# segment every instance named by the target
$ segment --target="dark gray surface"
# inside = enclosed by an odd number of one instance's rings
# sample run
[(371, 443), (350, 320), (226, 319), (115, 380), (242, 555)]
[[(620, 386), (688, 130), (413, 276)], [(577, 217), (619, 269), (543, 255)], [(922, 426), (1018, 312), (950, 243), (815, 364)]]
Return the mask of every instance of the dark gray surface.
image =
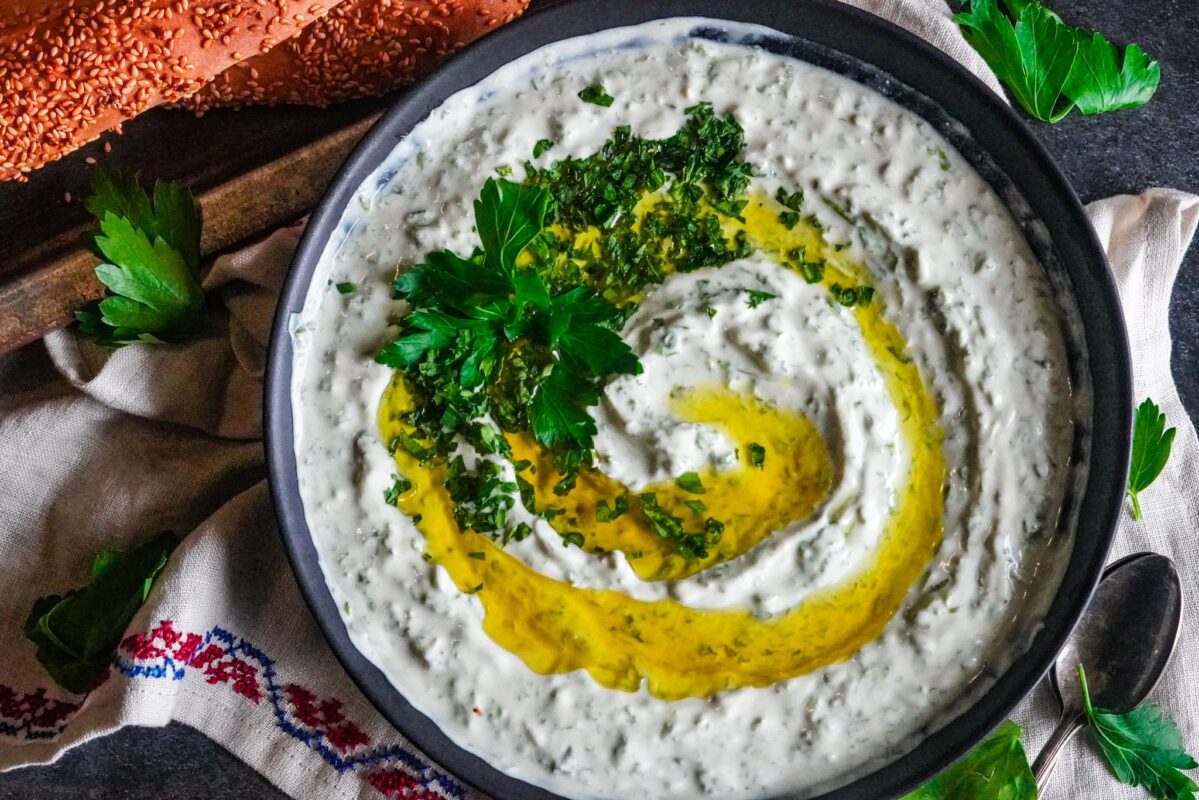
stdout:
[[(1153, 186), (1165, 186), (1199, 193), (1199, 131), (1196, 126), (1195, 98), (1199, 96), (1199, 50), (1189, 46), (1189, 31), (1199, 30), (1199, 5), (1190, 0), (1152, 0), (1146, 4), (1127, 0), (1090, 0), (1069, 5), (1055, 4), (1068, 21), (1098, 29), (1114, 40), (1135, 41), (1162, 64), (1163, 76), (1159, 94), (1143, 109), (1085, 118), (1076, 113), (1054, 126), (1029, 120), (1030, 127), (1054, 155), (1085, 202), (1120, 193), (1136, 193)], [(0, 799), (11, 798), (120, 798), (127, 800), (189, 799), (224, 800), (285, 797), (225, 750), (189, 728), (174, 723), (163, 729), (128, 729), (73, 750), (54, 766), (24, 769), (0, 776)], [(1199, 253), (1199, 246), (1188, 252), (1169, 309), (1174, 345), (1172, 367), (1185, 406), (1194, 420), (1199, 408)]]

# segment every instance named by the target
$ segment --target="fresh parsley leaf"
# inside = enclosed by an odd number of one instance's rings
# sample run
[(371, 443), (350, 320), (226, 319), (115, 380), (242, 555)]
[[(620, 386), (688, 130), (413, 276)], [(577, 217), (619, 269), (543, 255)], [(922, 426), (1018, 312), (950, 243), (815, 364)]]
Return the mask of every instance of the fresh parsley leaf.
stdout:
[(163, 533), (146, 543), (127, 551), (104, 551), (95, 558), (88, 586), (62, 596), (54, 595), (36, 600), (24, 627), (25, 636), (37, 645), (37, 657), (55, 681), (66, 690), (76, 693), (88, 692), (107, 669), (122, 635), (129, 623), (148, 595), (155, 579), (164, 567), (177, 541), (171, 533)]
[(762, 290), (747, 290), (748, 298), (748, 304), (751, 309), (770, 299), (775, 299), (779, 296)]
[(610, 107), (615, 99), (607, 93), (601, 83), (595, 82), (578, 93), (578, 97), (585, 102), (605, 107)]
[(1160, 80), (1160, 65), (1152, 60), (1135, 44), (1129, 44), (1124, 51), (1122, 65), (1118, 66), (1117, 47), (1098, 33), (1087, 34), (1077, 30), (1078, 57), (1064, 90), (1083, 114), (1089, 115), (1142, 106), (1156, 93)]
[(967, 11), (953, 17), (963, 30), (966, 39), (980, 54), (1028, 114), (1045, 121), (1057, 122), (1075, 105), (1086, 115), (1143, 105), (1153, 96), (1160, 81), (1160, 66), (1135, 45), (1126, 47), (1121, 63), (1116, 47), (1101, 34), (1087, 31), (1066, 24), (1052, 11), (1034, 0), (1004, 0), (1005, 13), (995, 0), (970, 0)]
[(177, 340), (198, 329), (205, 296), (198, 279), (200, 223), (199, 210), (192, 195), (179, 185), (157, 182), (152, 201), (131, 172), (99, 169), (92, 174), (92, 191), (85, 200), (85, 208), (99, 220), (99, 233), (94, 240), (94, 251), (104, 262), (96, 268), (97, 277), (113, 294), (75, 313), (83, 332), (107, 347), (118, 347), (135, 342), (154, 343)]
[(1076, 59), (1078, 44), (1072, 30), (1053, 13), (1038, 3), (1029, 3), (1021, 9), (1014, 24), (1002, 11), (995, 0), (971, 0), (968, 11), (954, 15), (968, 43), (976, 49), (1025, 110), (1038, 119), (1053, 122), (1060, 120), (1074, 105), (1063, 93)]
[(1080, 663), (1078, 669), (1085, 711), (1092, 736), (1116, 778), (1127, 785), (1142, 786), (1155, 797), (1164, 800), (1194, 800), (1199, 786), (1180, 770), (1195, 770), (1199, 765), (1185, 750), (1181, 735), (1176, 725), (1155, 705), (1145, 703), (1125, 715), (1093, 707), (1084, 670)]
[(548, 139), (541, 139), (535, 143), (532, 153), (534, 159), (538, 158), (553, 147), (554, 143)]
[(749, 452), (750, 463), (755, 467), (759, 469), (763, 469), (766, 456), (766, 448), (755, 442), (749, 444), (748, 448)]
[(562, 535), (563, 546), (566, 547), (572, 545), (582, 548), (585, 543), (585, 538), (581, 532), (575, 531), (570, 531), (563, 534)]
[(484, 250), (486, 262), (492, 269), (510, 275), (514, 272), (517, 257), (542, 231), (550, 195), (536, 186), (489, 178), (484, 184), (479, 198), (474, 205), (476, 225)]
[(1036, 783), (1021, 742), (1021, 729), (1013, 722), (1009, 721), (1004, 723), (983, 742), (962, 759), (928, 783), (906, 796), (901, 800), (1037, 800)]
[(697, 494), (702, 494), (707, 493), (698, 474), (693, 471), (689, 471), (678, 477), (675, 482), (677, 486), (690, 493)]
[(599, 402), (598, 391), (575, 369), (563, 362), (559, 362), (540, 386), (533, 397), (529, 412), (531, 426), (538, 441), (549, 448), (561, 444), (574, 449), (588, 450), (597, 429), (594, 420), (585, 408)]
[(357, 288), (356, 284), (352, 282), (339, 282), (334, 285), (336, 289), (340, 294), (345, 295), (350, 294), (355, 292)]
[(695, 514), (703, 514), (707, 509), (706, 504), (700, 500), (689, 500), (684, 501), (684, 505)]
[(1175, 428), (1165, 429), (1166, 417), (1151, 399), (1147, 398), (1135, 411), (1132, 452), (1127, 492), (1132, 508), (1133, 520), (1143, 519), (1139, 501), (1139, 493), (1150, 486), (1162, 471), (1169, 457), (1176, 432)]

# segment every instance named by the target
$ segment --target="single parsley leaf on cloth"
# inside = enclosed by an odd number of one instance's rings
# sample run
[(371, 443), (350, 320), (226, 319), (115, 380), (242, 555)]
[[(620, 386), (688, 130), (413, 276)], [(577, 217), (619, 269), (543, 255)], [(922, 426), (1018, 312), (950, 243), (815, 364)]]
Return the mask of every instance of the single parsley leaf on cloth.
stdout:
[(905, 796), (902, 800), (1037, 800), (1036, 784), (1021, 742), (1021, 728), (1013, 722), (1007, 721), (1000, 726), (981, 744), (944, 772), (917, 790)]
[(1083, 114), (1089, 115), (1143, 106), (1154, 95), (1159, 85), (1161, 72), (1159, 64), (1151, 60), (1136, 44), (1130, 44), (1125, 48), (1122, 63), (1118, 65), (1117, 47), (1098, 33), (1089, 34), (1076, 30), (1078, 41), (1078, 56), (1064, 90)]
[(1117, 779), (1128, 785), (1142, 786), (1153, 796), (1162, 800), (1194, 800), (1199, 786), (1180, 770), (1196, 769), (1199, 765), (1185, 750), (1179, 728), (1154, 704), (1143, 704), (1125, 715), (1093, 707), (1084, 669), (1080, 664), (1078, 669), (1085, 711), (1092, 736)]
[(127, 551), (105, 551), (96, 556), (88, 586), (62, 596), (54, 595), (41, 598), (35, 602), (24, 628), (25, 636), (37, 645), (37, 658), (60, 686), (73, 693), (86, 693), (92, 688), (108, 666), (125, 629), (148, 595), (155, 579), (164, 567), (177, 541), (173, 534), (165, 532), (144, 544)]
[(93, 173), (91, 193), (85, 201), (85, 208), (99, 220), (99, 234), (94, 238), (93, 250), (104, 262), (96, 268), (96, 275), (112, 294), (75, 313), (84, 333), (113, 348), (136, 342), (155, 343), (177, 340), (199, 328), (205, 295), (199, 281), (200, 213), (192, 194), (176, 184), (156, 182), (152, 200), (130, 172), (100, 169)]
[(605, 107), (610, 107), (615, 99), (607, 93), (602, 84), (595, 82), (578, 93), (578, 97), (585, 102)]
[(1015, 24), (1002, 11), (995, 0), (971, 0), (968, 10), (954, 16), (969, 44), (980, 54), (1025, 110), (1039, 120), (1058, 122), (1074, 105), (1064, 94), (1064, 90), (1077, 56), (1078, 43), (1072, 29), (1051, 11), (1038, 3), (1026, 3), (1020, 9)]
[(1176, 432), (1176, 428), (1165, 429), (1166, 417), (1152, 400), (1147, 398), (1135, 411), (1132, 452), (1127, 490), (1127, 494), (1132, 506), (1133, 520), (1142, 520), (1142, 512), (1139, 501), (1139, 493), (1150, 486), (1162, 471), (1170, 455)]

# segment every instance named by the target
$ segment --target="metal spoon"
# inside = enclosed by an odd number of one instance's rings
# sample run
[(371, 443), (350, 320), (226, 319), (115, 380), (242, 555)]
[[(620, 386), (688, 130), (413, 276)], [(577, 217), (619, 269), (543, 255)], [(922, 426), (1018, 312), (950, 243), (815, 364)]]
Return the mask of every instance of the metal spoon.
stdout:
[(1168, 557), (1151, 552), (1128, 556), (1108, 567), (1083, 617), (1059, 655), (1051, 672), (1051, 682), (1062, 709), (1058, 724), (1033, 765), (1039, 797), (1043, 794), (1065, 744), (1086, 723), (1077, 665), (1084, 665), (1093, 705), (1120, 713), (1130, 711), (1143, 701), (1156, 684), (1172, 654), (1180, 626), (1182, 611), (1182, 590), (1176, 567)]

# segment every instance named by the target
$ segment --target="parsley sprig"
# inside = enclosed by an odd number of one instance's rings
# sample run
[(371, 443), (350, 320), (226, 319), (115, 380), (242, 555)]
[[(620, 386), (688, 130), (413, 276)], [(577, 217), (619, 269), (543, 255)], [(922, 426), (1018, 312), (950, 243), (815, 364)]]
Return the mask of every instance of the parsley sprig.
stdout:
[(36, 601), (25, 623), (24, 633), (37, 647), (36, 657), (55, 681), (66, 690), (82, 694), (93, 688), (109, 666), (121, 637), (134, 615), (146, 599), (155, 580), (164, 567), (177, 542), (175, 535), (164, 532), (144, 544), (126, 551), (104, 551), (95, 557), (88, 586), (62, 594), (43, 597)]
[(917, 790), (905, 796), (901, 800), (1037, 800), (1036, 784), (1021, 742), (1021, 729), (1015, 722), (1007, 721), (971, 752), (944, 772)]
[(100, 222), (91, 247), (102, 261), (95, 273), (108, 290), (110, 295), (75, 313), (82, 332), (96, 339), (100, 344), (114, 348), (133, 343), (178, 342), (199, 329), (203, 320), (204, 293), (199, 281), (201, 223), (199, 209), (192, 194), (178, 184), (157, 181), (150, 197), (132, 172), (99, 168), (92, 175), (91, 194), (85, 199), (85, 208)]
[[(417, 405), (404, 419), (416, 432), (395, 444), (423, 460), (446, 461), (462, 437), (481, 453), (509, 456), (507, 443), (491, 422), (508, 432), (531, 432), (537, 441), (554, 451), (557, 465), (566, 474), (589, 462), (596, 425), (587, 408), (598, 403), (601, 383), (612, 374), (641, 372), (640, 362), (617, 332), (625, 315), (585, 285), (552, 293), (536, 268), (516, 264), (522, 253), (543, 232), (551, 196), (538, 186), (488, 178), (474, 207), (476, 227), (482, 246), (466, 258), (447, 250), (433, 253), (394, 281), (393, 296), (408, 301), (412, 309), (400, 322), (398, 336), (377, 356), (377, 361), (402, 372)], [(480, 531), (504, 529), (517, 485), (502, 478), (491, 460), (471, 471), (458, 459), (450, 463), (450, 493), (458, 504), (460, 526)]]
[(1021, 106), (1034, 118), (1056, 123), (1075, 107), (1086, 115), (1142, 106), (1154, 95), (1160, 80), (1160, 66), (1134, 44), (1126, 46), (1122, 58), (1115, 45), (1100, 34), (1066, 24), (1058, 15), (1035, 0), (969, 0), (965, 11), (954, 16), (968, 42), (983, 58)]
[(1154, 704), (1144, 704), (1123, 715), (1093, 707), (1084, 669), (1080, 663), (1078, 670), (1084, 706), (1091, 734), (1116, 778), (1125, 784), (1144, 787), (1151, 795), (1162, 800), (1194, 800), (1199, 785), (1181, 771), (1199, 768), (1199, 763), (1186, 753), (1179, 728)]
[(1142, 513), (1138, 494), (1150, 486), (1161, 473), (1169, 457), (1176, 432), (1175, 428), (1165, 429), (1166, 417), (1151, 399), (1147, 398), (1135, 412), (1131, 464), (1128, 478), (1127, 495), (1130, 501), (1134, 520), (1142, 520)]

